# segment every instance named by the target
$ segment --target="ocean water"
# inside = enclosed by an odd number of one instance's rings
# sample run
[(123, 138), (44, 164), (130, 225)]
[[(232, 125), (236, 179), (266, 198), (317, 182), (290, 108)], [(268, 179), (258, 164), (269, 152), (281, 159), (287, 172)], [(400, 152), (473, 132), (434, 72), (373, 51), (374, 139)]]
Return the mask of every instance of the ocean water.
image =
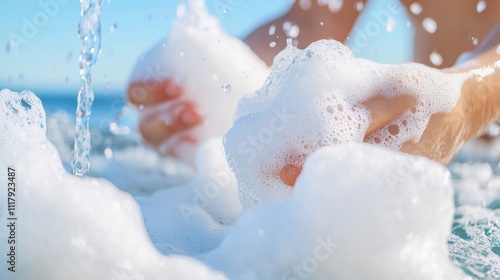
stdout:
[[(103, 128), (107, 126), (107, 124), (119, 117), (123, 110), (126, 104), (125, 95), (115, 94), (111, 95), (97, 94), (95, 98), (95, 103), (93, 103), (92, 114), (90, 121), (93, 128)], [(54, 94), (45, 93), (36, 89), (30, 89), (34, 92), (36, 92), (42, 103), (47, 116), (51, 116), (55, 113), (60, 112), (67, 114), (73, 118), (76, 113), (76, 109), (77, 101), (75, 92), (71, 92)]]

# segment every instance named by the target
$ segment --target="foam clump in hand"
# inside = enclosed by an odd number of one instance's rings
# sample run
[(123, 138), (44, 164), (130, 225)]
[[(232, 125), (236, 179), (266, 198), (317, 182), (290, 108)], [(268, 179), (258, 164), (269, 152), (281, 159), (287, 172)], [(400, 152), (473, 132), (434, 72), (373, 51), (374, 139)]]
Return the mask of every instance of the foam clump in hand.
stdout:
[(280, 203), (264, 203), (246, 210), (218, 248), (202, 259), (217, 269), (224, 270), (229, 279), (409, 279), (465, 279), (450, 262), (446, 243), (453, 218), (453, 193), (450, 174), (445, 168), (430, 160), (363, 143), (346, 143), (319, 149), (309, 156), (291, 197)]
[[(172, 137), (160, 146), (160, 150), (165, 151), (174, 148), (182, 159), (189, 159), (194, 149), (174, 146), (184, 137), (191, 137), (202, 141), (214, 137), (220, 137), (231, 127), (238, 100), (247, 93), (252, 92), (261, 87), (268, 74), (267, 66), (241, 41), (224, 33), (215, 17), (207, 12), (203, 0), (191, 0), (179, 5), (177, 13), (178, 17), (174, 22), (172, 30), (166, 39), (155, 46), (139, 61), (132, 74), (131, 81), (147, 81), (150, 85), (168, 78), (180, 84), (183, 91), (183, 100), (189, 100), (195, 103), (199, 111), (206, 121), (200, 126)], [(176, 102), (167, 102), (154, 108), (149, 108), (141, 115), (146, 118), (149, 112), (158, 110), (166, 112), (169, 107), (174, 106)], [(145, 91), (132, 92), (138, 97), (145, 95)], [(164, 120), (168, 122), (168, 115)]]
[(404, 94), (413, 96), (417, 101), (415, 107), (409, 109), (399, 117), (378, 130), (366, 139), (367, 142), (398, 150), (404, 142), (419, 140), (432, 114), (451, 110), (458, 99), (463, 78), (459, 76), (450, 77), (436, 70), (418, 64), (382, 65), (361, 59), (356, 59), (346, 46), (332, 40), (320, 40), (303, 50), (298, 50), (290, 46), (277, 56), (269, 78), (264, 87), (241, 101), (236, 114), (238, 118), (225, 136), (225, 144), (228, 160), (237, 177), (243, 205), (247, 206), (264, 201), (281, 200), (290, 195), (292, 189), (284, 185), (279, 178), (279, 171), (286, 165), (302, 166), (307, 156), (319, 147), (348, 142), (365, 142), (365, 134), (371, 122), (370, 111), (360, 103), (380, 95), (388, 98)]
[[(172, 279), (222, 279), (219, 275), (197, 261), (183, 257), (165, 257), (154, 248), (146, 232), (139, 207), (130, 195), (122, 192), (105, 180), (88, 178), (83, 180), (73, 176), (65, 171), (55, 148), (45, 137), (45, 114), (40, 101), (33, 93), (26, 91), (18, 93), (2, 89), (0, 97), (0, 166), (4, 171), (9, 167), (15, 169), (16, 197), (16, 235), (16, 268), (15, 276), (19, 279), (108, 279), (157, 279), (166, 277)], [(0, 196), (0, 219), (3, 225), (7, 225), (7, 191), (1, 191)], [(10, 279), (14, 273), (3, 268), (0, 272), (0, 279)], [(0, 235), (0, 242), (7, 245), (8, 234), (3, 226)], [(0, 245), (0, 254), (6, 256), (10, 247)], [(7, 172), (0, 172), (1, 182), (7, 182)]]

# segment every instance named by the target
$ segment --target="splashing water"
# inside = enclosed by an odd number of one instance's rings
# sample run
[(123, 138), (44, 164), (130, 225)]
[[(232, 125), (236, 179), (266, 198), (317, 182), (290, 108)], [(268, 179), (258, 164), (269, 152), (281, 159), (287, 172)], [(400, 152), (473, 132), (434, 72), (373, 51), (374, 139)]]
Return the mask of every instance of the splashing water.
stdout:
[(91, 85), (91, 68), (97, 62), (100, 52), (100, 35), (101, 37), (99, 14), (100, 16), (102, 0), (81, 0), (81, 12), (79, 26), (79, 35), (82, 42), (82, 50), (79, 59), (80, 68), (81, 86), (77, 97), (78, 102), (76, 114), (76, 131), (74, 147), (74, 152), (72, 164), (73, 174), (80, 176), (86, 175), (90, 167), (89, 159), (91, 144), (91, 138), (89, 128), (89, 121), (94, 94)]
[(232, 89), (232, 86), (229, 84), (225, 84), (221, 86), (221, 90), (225, 93), (230, 93)]

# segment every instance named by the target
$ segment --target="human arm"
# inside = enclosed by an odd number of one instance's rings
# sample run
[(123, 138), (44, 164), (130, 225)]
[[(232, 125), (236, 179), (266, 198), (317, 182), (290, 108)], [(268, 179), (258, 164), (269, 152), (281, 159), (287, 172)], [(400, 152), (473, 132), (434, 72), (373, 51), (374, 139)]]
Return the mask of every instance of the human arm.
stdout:
[(357, 18), (367, 1), (347, 0), (343, 1), (340, 10), (335, 9), (339, 7), (329, 7), (325, 1), (305, 1), (297, 0), (292, 7), (287, 13), (280, 17), (262, 25), (254, 31), (244, 40), (258, 56), (270, 66), (276, 54), (286, 47), (286, 39), (290, 37), (291, 33), (287, 34), (286, 29), (286, 22), (295, 25), (300, 29), (295, 39), (299, 48), (303, 49), (313, 42), (322, 39), (334, 39), (341, 42), (345, 41), (351, 30)]
[(493, 123), (500, 120), (500, 54), (497, 53), (495, 47), (491, 49), (464, 64), (443, 70), (449, 75), (456, 73), (463, 73), (468, 75), (469, 77), (464, 83), (461, 90), (461, 95), (455, 107), (451, 112), (437, 114), (432, 116), (429, 123), (420, 140), (416, 143), (405, 143), (401, 150), (408, 153), (426, 156), (446, 165), (464, 144), (482, 133)]

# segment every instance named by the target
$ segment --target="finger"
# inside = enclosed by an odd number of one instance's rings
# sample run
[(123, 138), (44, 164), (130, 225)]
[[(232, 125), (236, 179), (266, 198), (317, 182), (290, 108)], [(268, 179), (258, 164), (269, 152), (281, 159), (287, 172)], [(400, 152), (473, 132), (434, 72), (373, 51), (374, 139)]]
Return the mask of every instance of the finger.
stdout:
[[(173, 157), (182, 159), (191, 160), (195, 158), (195, 153), (196, 149), (195, 148), (199, 143), (198, 139), (188, 133), (182, 133), (169, 138), (168, 141), (163, 142), (158, 148), (158, 150), (161, 154), (173, 156)], [(193, 164), (195, 162), (189, 162)]]
[(134, 82), (129, 85), (127, 92), (129, 102), (137, 106), (141, 105), (146, 106), (157, 104), (166, 101), (178, 98), (182, 94), (182, 90), (180, 86), (170, 79), (166, 79), (160, 82), (152, 82), (148, 81)]
[(407, 95), (401, 95), (390, 98), (387, 98), (379, 95), (366, 101), (362, 103), (365, 106), (370, 110), (371, 114), (371, 118), (372, 122), (366, 132), (366, 137), (372, 133), (382, 127), (388, 124), (389, 122), (403, 114), (406, 110), (411, 108), (416, 105), (416, 100), (414, 97)]
[(157, 147), (163, 142), (179, 132), (184, 131), (200, 124), (203, 122), (203, 118), (197, 111), (193, 103), (187, 102), (182, 102), (171, 108), (167, 112), (163, 112), (160, 114), (153, 115), (140, 121), (139, 129), (145, 141)]
[(298, 177), (302, 171), (302, 167), (298, 167), (294, 165), (288, 164), (282, 168), (279, 175), (281, 180), (287, 185), (290, 186), (294, 186)]

